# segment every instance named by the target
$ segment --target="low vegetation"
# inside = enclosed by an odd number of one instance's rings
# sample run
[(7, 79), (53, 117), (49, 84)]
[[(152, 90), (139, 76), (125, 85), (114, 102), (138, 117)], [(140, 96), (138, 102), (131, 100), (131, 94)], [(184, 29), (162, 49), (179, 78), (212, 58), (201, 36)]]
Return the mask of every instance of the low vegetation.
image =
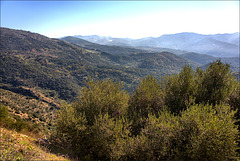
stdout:
[(33, 124), (33, 123), (29, 121), (25, 121), (19, 117), (15, 115), (9, 115), (9, 112), (7, 106), (0, 104), (0, 160), (6, 161), (9, 160), (67, 160), (65, 156), (65, 158), (60, 156), (58, 156), (52, 153), (48, 149), (48, 145), (44, 145), (39, 141), (38, 140), (42, 138), (45, 134), (43, 129), (38, 126), (40, 125), (36, 124)]
[(67, 160), (66, 158), (59, 156), (56, 155), (49, 152), (45, 146), (45, 148), (36, 143), (36, 139), (33, 137), (31, 137), (15, 131), (0, 127), (0, 160), (4, 161), (13, 160), (23, 161), (24, 160)]
[(59, 139), (68, 150), (70, 155), (81, 160), (236, 160), (239, 156), (239, 131), (238, 127), (239, 121), (239, 104), (240, 100), (239, 89), (240, 85), (231, 74), (228, 64), (223, 64), (220, 60), (212, 63), (205, 71), (198, 69), (194, 72), (190, 66), (185, 66), (179, 74), (166, 77), (159, 82), (155, 77), (149, 76), (144, 79), (131, 96), (117, 84), (111, 81), (94, 81), (90, 79), (87, 86), (82, 89), (80, 97), (71, 105), (64, 105), (59, 112), (57, 118), (56, 132), (52, 136), (52, 138)]

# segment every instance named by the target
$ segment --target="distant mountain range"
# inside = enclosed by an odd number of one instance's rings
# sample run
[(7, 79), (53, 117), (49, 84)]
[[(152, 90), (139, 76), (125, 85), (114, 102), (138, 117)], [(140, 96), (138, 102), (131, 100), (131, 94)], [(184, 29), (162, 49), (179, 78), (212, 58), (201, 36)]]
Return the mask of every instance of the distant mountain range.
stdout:
[(233, 72), (239, 72), (240, 62), (238, 61), (240, 61), (239, 57), (214, 57), (209, 55), (203, 54), (194, 53), (190, 52), (192, 53), (186, 53), (179, 56), (182, 57), (198, 63), (201, 64), (206, 67), (206, 65), (207, 65), (212, 62), (220, 59), (223, 63), (227, 63), (230, 64), (230, 67)]
[(80, 46), (78, 47), (83, 47), (87, 49), (95, 50), (105, 52), (110, 53), (114, 55), (127, 55), (135, 53), (135, 54), (138, 53), (146, 52), (146, 50), (138, 49), (132, 47), (120, 46), (103, 45), (91, 42), (83, 39), (70, 36), (66, 36), (68, 37), (64, 37), (61, 39), (71, 43)]
[(190, 52), (194, 52), (202, 54), (205, 54), (216, 57), (239, 57), (239, 32), (231, 34), (225, 34), (205, 35), (194, 33), (189, 33), (185, 32), (187, 33), (182, 33), (163, 35), (159, 37), (150, 37), (139, 39), (117, 38), (107, 37), (103, 37), (95, 35), (91, 36), (83, 36), (77, 35), (73, 37), (75, 37), (83, 39), (91, 42), (96, 43), (103, 45), (107, 45), (124, 46), (139, 48), (143, 48), (147, 49), (151, 51), (158, 49), (166, 48), (185, 51)]

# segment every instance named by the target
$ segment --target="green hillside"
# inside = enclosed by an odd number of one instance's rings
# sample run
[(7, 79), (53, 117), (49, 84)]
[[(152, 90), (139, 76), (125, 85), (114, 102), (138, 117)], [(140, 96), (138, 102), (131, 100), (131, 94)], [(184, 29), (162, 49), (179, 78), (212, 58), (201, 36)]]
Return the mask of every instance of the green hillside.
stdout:
[[(94, 50), (84, 49), (82, 48), (58, 39), (51, 39), (38, 34), (20, 30), (14, 30), (5, 28), (1, 28), (1, 53), (0, 57), (1, 71), (1, 78), (0, 83), (14, 87), (22, 86), (31, 87), (38, 87), (42, 89), (52, 97), (56, 97), (68, 101), (78, 95), (78, 92), (86, 79), (90, 76), (96, 79), (112, 79), (116, 81), (121, 81), (126, 84), (126, 88), (131, 92), (133, 82), (138, 81), (145, 76), (152, 73), (157, 76), (158, 76), (168, 73), (176, 73), (186, 63), (190, 63), (185, 60), (170, 53), (148, 53), (134, 54), (136, 49), (126, 49), (129, 55), (128, 56), (112, 55), (111, 53), (101, 52), (100, 49)], [(111, 51), (118, 47), (112, 47)], [(193, 66), (196, 65), (192, 63)]]
[[(94, 80), (106, 80), (110, 79), (117, 82), (122, 82), (125, 89), (131, 93), (140, 82), (141, 79), (150, 74), (152, 74), (158, 78), (166, 74), (178, 73), (183, 65), (187, 63), (195, 67), (198, 65), (172, 54), (167, 52), (159, 53), (147, 52), (135, 53), (140, 50), (129, 48), (103, 46), (102, 44), (101, 48), (95, 48), (92, 50), (75, 45), (59, 39), (51, 39), (42, 35), (21, 30), (16, 30), (5, 28), (1, 28), (0, 59), (0, 88), (1, 90), (0, 99), (2, 103), (8, 106), (12, 113), (18, 115), (27, 120), (31, 120), (36, 122), (49, 129), (54, 122), (56, 110), (60, 108), (60, 104), (67, 102), (72, 102), (79, 94), (80, 89), (85, 85), (85, 81), (91, 76)], [(125, 53), (121, 55), (113, 55), (121, 51)], [(112, 55), (111, 51), (116, 51)]]

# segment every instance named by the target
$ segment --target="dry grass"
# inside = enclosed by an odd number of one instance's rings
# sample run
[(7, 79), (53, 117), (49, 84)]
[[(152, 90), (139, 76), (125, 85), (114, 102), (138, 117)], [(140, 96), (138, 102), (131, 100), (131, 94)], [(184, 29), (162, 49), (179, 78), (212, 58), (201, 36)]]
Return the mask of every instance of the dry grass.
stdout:
[(69, 160), (62, 156), (58, 156), (49, 152), (47, 149), (40, 146), (35, 143), (35, 139), (32, 137), (10, 130), (8, 130), (4, 128), (0, 128), (0, 160), (4, 160), (2, 161), (9, 160)]

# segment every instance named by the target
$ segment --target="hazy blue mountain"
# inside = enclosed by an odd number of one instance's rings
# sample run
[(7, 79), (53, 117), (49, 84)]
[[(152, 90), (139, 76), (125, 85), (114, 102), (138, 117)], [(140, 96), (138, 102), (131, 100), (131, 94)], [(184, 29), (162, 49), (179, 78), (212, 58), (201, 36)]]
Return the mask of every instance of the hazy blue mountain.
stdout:
[(206, 38), (208, 37), (204, 38), (195, 43), (189, 44), (188, 45), (181, 48), (183, 50), (192, 51), (190, 52), (195, 52), (203, 54), (205, 54), (217, 57), (234, 57), (239, 56), (239, 46), (225, 42), (216, 40), (212, 38)]
[(70, 36), (66, 37), (61, 38), (61, 39), (71, 43), (87, 49), (89, 49), (99, 51), (110, 53), (114, 55), (125, 55), (134, 54), (142, 52), (146, 52), (146, 51), (139, 49), (127, 47), (122, 46), (118, 46), (102, 45), (95, 43), (93, 43), (83, 39)]
[(230, 34), (223, 34), (209, 35), (209, 37), (210, 37), (217, 40), (226, 42), (237, 45), (238, 47), (239, 45), (239, 34), (237, 31), (236, 33)]
[(148, 40), (142, 39), (135, 41), (134, 45), (137, 46), (145, 46), (158, 47), (167, 48), (176, 49), (180, 49), (184, 46), (185, 46), (190, 43), (194, 43), (198, 41), (198, 40), (202, 38), (202, 35), (194, 33), (180, 33), (176, 34), (171, 34), (163, 35), (159, 37), (150, 39)]
[(146, 47), (140, 46), (135, 48), (140, 49), (152, 52), (168, 52), (172, 53), (176, 55), (181, 55), (186, 53), (190, 53), (189, 52), (182, 50), (180, 50), (168, 48), (153, 47)]
[(190, 52), (194, 52), (202, 54), (205, 54), (217, 57), (235, 57), (239, 56), (239, 33), (227, 34), (205, 35), (194, 33), (184, 32), (186, 33), (169, 34), (158, 37), (150, 37), (139, 39), (133, 39), (105, 37), (95, 36), (97, 35), (91, 36), (75, 36), (92, 42), (93, 42), (105, 45), (113, 45), (124, 46), (141, 47), (148, 48), (150, 52), (158, 48), (162, 49), (163, 48), (168, 48), (176, 50), (180, 50)]
[[(122, 39), (121, 43), (116, 43), (116, 45), (113, 45), (110, 40), (117, 40), (109, 37), (105, 37), (107, 38), (105, 40), (104, 37), (94, 35), (92, 36), (85, 36), (87, 37), (81, 36), (72, 36), (62, 37), (61, 39), (79, 46), (86, 48), (103, 51), (106, 52), (116, 55), (126, 55), (134, 53), (144, 52), (148, 51), (149, 52), (169, 52), (174, 54), (179, 55), (186, 53), (188, 53), (187, 51), (179, 50), (174, 49), (166, 48), (143, 46), (139, 46), (135, 47), (133, 44), (133, 39)], [(153, 37), (147, 37), (140, 40), (146, 40), (153, 39)], [(129, 43), (129, 45), (124, 45), (122, 44)]]
[(235, 57), (239, 55), (239, 34), (236, 33), (232, 34), (226, 34), (208, 35), (204, 35), (193, 33), (177, 33), (179, 34), (164, 35), (160, 37), (147, 40), (141, 40), (135, 41), (135, 46), (145, 46), (154, 47), (169, 48), (178, 50), (182, 50), (192, 52), (196, 52), (202, 54), (206, 54), (217, 57)]
[(179, 56), (185, 58), (186, 58), (192, 61), (202, 64), (203, 66), (208, 64), (216, 60), (221, 59), (222, 62), (227, 63), (231, 65), (231, 69), (234, 71), (238, 71), (239, 65), (239, 57), (225, 57), (219, 58), (221, 57), (215, 57), (208, 55), (204, 54), (200, 54), (191, 52), (192, 53), (186, 53)]
[(83, 39), (91, 42), (96, 43), (103, 45), (109, 45), (124, 46), (130, 46), (132, 39), (126, 38), (114, 38), (107, 36), (109, 37), (103, 36), (93, 35), (87, 36), (75, 35), (74, 37)]

